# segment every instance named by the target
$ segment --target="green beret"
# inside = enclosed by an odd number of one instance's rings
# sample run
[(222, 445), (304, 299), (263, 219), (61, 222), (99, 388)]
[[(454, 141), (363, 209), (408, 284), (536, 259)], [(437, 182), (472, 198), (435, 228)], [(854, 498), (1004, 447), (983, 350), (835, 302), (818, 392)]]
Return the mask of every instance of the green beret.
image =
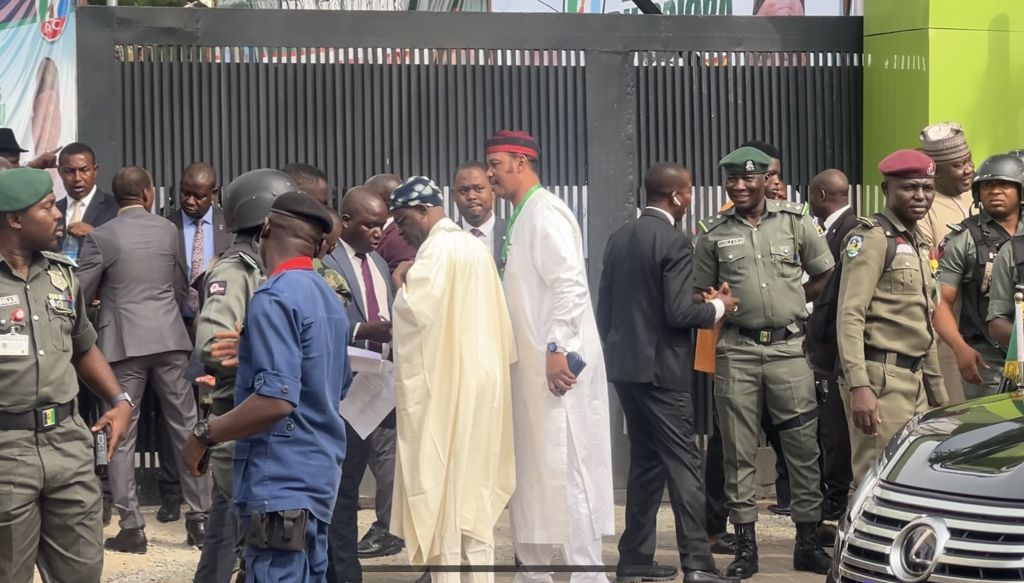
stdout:
[(751, 174), (766, 173), (772, 160), (767, 154), (753, 147), (745, 146), (735, 150), (723, 158), (719, 163), (719, 165), (726, 175), (746, 175)]
[(50, 175), (42, 170), (27, 168), (18, 168), (0, 172), (0, 212), (7, 212), (20, 211), (33, 206), (53, 191), (53, 185)]

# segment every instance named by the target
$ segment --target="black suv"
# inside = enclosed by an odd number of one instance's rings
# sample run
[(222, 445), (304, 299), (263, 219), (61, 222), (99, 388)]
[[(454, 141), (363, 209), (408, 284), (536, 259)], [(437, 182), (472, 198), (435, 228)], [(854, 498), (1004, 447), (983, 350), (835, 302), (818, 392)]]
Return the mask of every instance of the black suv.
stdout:
[(944, 407), (914, 417), (889, 443), (882, 457), (862, 481), (840, 525), (829, 582), (843, 583), (917, 583), (925, 581), (948, 583), (992, 581), (1024, 581), (1024, 392), (1017, 391)]

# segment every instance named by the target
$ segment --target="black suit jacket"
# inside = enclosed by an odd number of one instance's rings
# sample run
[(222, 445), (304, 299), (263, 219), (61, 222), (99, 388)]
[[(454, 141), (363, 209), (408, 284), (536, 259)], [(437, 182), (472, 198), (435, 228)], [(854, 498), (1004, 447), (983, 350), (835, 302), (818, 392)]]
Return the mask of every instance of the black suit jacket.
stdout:
[[(113, 195), (97, 189), (93, 197), (82, 216), (82, 222), (92, 226), (94, 229), (103, 225), (117, 216), (119, 208)], [(66, 197), (57, 201), (57, 206), (63, 216), (67, 217), (68, 202), (68, 198)], [(63, 247), (65, 237), (62, 237), (59, 242), (59, 246)]]
[[(214, 255), (216, 258), (225, 251), (232, 243), (233, 235), (227, 231), (224, 223), (223, 212), (219, 206), (215, 205), (213, 207)], [(179, 209), (172, 212), (168, 218), (176, 227), (180, 233), (183, 232), (182, 212)], [(191, 258), (186, 258), (187, 263)]]
[(647, 208), (636, 221), (616, 231), (608, 241), (599, 290), (597, 324), (603, 340), (608, 380), (612, 382), (648, 383), (667, 389), (689, 390), (693, 361), (693, 328), (711, 328), (714, 323), (715, 310), (712, 304), (694, 303), (691, 281), (693, 242), (673, 226), (665, 215)]
[(843, 250), (843, 245), (847, 236), (852, 229), (859, 224), (858, 215), (851, 206), (840, 216), (825, 234), (825, 237), (829, 248), (837, 264), (840, 262), (840, 254)]

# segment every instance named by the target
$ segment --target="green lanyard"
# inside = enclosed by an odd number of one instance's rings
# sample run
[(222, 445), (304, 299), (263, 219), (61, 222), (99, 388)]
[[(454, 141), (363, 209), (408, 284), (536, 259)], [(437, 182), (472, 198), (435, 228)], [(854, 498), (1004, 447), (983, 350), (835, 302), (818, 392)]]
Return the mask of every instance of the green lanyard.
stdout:
[(507, 260), (510, 243), (512, 230), (519, 214), (530, 198), (535, 192), (541, 188), (541, 184), (536, 184), (528, 190), (522, 201), (515, 207), (511, 216), (506, 226), (505, 236), (502, 244), (501, 259), (501, 265), (500, 274), (503, 278), (505, 267)]

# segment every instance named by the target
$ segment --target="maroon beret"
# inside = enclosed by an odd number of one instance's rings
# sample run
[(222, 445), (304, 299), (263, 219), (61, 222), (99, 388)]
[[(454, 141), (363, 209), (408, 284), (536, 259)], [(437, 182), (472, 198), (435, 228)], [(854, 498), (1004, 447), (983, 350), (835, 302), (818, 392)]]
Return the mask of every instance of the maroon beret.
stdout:
[(534, 158), (539, 158), (539, 148), (535, 139), (526, 132), (510, 130), (500, 130), (485, 141), (485, 155), (502, 152), (525, 155)]
[(878, 164), (878, 170), (884, 175), (905, 178), (935, 177), (935, 163), (929, 156), (917, 150), (903, 149), (891, 153)]

